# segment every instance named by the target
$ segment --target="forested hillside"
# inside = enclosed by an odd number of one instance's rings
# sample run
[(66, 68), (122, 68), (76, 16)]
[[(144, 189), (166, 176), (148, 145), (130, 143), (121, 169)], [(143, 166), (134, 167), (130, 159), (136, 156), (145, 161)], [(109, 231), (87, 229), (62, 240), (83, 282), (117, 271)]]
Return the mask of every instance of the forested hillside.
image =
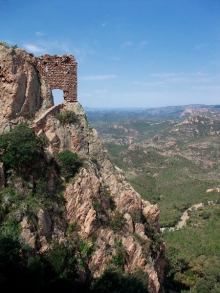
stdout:
[[(219, 149), (220, 139), (220, 112), (218, 106), (191, 105), (183, 107), (171, 107), (154, 109), (126, 111), (87, 111), (89, 122), (97, 128), (111, 156), (111, 159), (143, 198), (157, 204), (161, 212), (159, 222), (164, 231), (163, 236), (167, 249), (166, 255), (167, 259), (165, 286), (166, 292), (173, 290), (177, 292), (220, 292), (219, 276), (219, 248), (220, 239), (219, 232), (220, 192), (219, 163), (220, 153)], [(185, 224), (181, 229), (177, 228), (181, 216), (190, 206), (201, 203), (201, 208), (189, 210)]]

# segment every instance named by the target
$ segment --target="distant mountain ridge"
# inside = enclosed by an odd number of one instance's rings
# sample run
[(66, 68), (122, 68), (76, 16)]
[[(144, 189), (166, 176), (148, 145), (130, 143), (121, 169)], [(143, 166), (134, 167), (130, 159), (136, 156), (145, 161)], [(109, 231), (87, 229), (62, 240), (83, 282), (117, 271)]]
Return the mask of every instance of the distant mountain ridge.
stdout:
[(212, 110), (219, 109), (220, 105), (214, 105), (192, 104), (193, 105), (188, 104), (190, 105), (172, 106), (152, 108), (113, 108), (115, 109), (93, 108), (85, 107), (85, 111), (86, 111), (89, 122), (96, 126), (96, 121), (98, 125), (103, 122), (113, 122), (116, 120), (120, 121), (124, 120), (135, 119), (160, 118), (169, 119), (179, 119), (181, 114), (184, 113), (186, 114), (186, 110), (189, 111), (189, 109), (196, 110), (203, 109)]

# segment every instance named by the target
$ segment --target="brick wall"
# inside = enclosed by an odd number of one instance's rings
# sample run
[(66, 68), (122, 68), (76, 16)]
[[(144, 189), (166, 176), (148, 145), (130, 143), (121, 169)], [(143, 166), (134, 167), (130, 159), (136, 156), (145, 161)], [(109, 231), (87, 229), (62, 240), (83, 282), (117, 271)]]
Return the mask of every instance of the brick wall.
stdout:
[(56, 89), (63, 90), (63, 95), (64, 99), (68, 102), (77, 102), (77, 63), (73, 55), (65, 55), (59, 56), (55, 55), (53, 56), (46, 54), (39, 57), (37, 57), (37, 68), (41, 75), (51, 87), (51, 90)]

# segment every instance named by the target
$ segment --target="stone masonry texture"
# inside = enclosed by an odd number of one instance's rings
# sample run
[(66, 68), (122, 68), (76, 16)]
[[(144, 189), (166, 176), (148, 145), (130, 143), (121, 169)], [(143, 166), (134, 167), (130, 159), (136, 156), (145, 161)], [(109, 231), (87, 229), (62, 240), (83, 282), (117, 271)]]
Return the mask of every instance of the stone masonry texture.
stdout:
[(63, 90), (63, 95), (64, 99), (68, 102), (77, 102), (77, 63), (73, 55), (65, 55), (59, 56), (55, 55), (53, 56), (46, 54), (37, 58), (37, 68), (41, 75), (51, 87), (51, 90), (56, 89)]

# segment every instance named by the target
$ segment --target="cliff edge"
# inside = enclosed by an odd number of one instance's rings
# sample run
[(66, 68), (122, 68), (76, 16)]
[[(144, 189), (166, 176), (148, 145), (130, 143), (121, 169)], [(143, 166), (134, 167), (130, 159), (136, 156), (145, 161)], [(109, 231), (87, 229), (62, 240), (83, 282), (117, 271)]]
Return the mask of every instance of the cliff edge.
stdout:
[[(16, 195), (25, 201), (31, 194), (35, 194), (35, 201), (33, 210), (28, 202), (22, 210), (20, 204), (9, 203), (10, 208), (6, 217), (1, 218), (2, 226), (9, 217), (15, 217), (21, 228), (19, 232), (20, 236), (33, 250), (37, 254), (43, 254), (51, 248), (54, 241), (67, 244), (80, 239), (91, 248), (91, 254), (82, 260), (81, 273), (84, 279), (89, 275), (94, 278), (99, 277), (110, 264), (132, 274), (139, 269), (148, 275), (148, 289), (150, 293), (164, 292), (162, 284), (165, 261), (164, 256), (164, 244), (160, 239), (160, 232), (158, 220), (159, 212), (157, 207), (142, 199), (110, 161), (108, 153), (98, 136), (98, 132), (88, 124), (84, 110), (79, 102), (69, 102), (65, 100), (59, 105), (54, 105), (53, 98), (50, 86), (38, 71), (37, 64), (37, 58), (21, 49), (9, 49), (0, 45), (0, 129), (1, 135), (10, 132), (18, 125), (25, 124), (34, 131), (35, 135), (45, 142), (44, 153), (37, 165), (37, 172), (30, 167), (23, 178), (25, 174), (8, 170), (5, 164), (1, 164), (0, 176), (1, 196), (4, 197), (10, 187)], [(69, 151), (77, 155), (80, 159), (81, 164), (73, 174), (67, 178), (60, 172), (58, 154)], [(74, 120), (63, 120), (59, 118), (74, 112)], [(43, 199), (39, 200), (36, 196)]]

